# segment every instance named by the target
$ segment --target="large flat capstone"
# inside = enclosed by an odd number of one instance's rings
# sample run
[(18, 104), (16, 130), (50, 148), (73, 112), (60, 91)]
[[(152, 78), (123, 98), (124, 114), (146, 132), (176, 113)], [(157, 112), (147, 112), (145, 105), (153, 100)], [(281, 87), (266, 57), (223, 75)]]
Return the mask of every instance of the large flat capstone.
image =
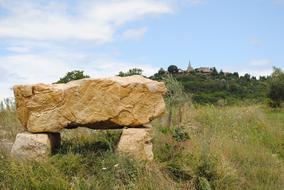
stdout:
[(132, 76), (130, 77), (116, 77), (101, 79), (84, 79), (70, 82), (66, 84), (46, 84), (24, 85), (18, 85), (14, 87), (14, 92), (16, 100), (17, 112), (20, 121), (25, 128), (30, 132), (58, 132), (64, 128), (83, 127), (87, 127), (95, 129), (102, 129), (121, 128), (125, 126), (132, 127), (138, 127), (148, 123), (155, 118), (160, 116), (165, 110), (165, 104), (163, 99), (163, 95), (166, 91), (164, 83), (155, 81), (139, 76)]

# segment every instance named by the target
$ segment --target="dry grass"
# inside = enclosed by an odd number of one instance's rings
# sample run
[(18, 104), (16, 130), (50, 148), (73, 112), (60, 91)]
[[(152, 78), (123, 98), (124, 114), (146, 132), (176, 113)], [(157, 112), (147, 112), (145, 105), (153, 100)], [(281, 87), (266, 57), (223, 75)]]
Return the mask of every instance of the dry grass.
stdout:
[[(284, 125), (283, 121), (284, 117), (284, 112), (274, 112), (266, 111), (262, 108), (258, 106), (240, 107), (226, 107), (202, 106), (188, 109), (182, 113), (188, 117), (179, 124), (174, 122), (172, 128), (181, 127), (190, 135), (190, 140), (183, 142), (176, 142), (172, 137), (172, 130), (158, 127), (160, 122), (155, 124), (156, 134), (156, 148), (158, 161), (166, 167), (170, 168), (169, 172), (174, 171), (174, 175), (179, 172), (184, 176), (191, 176), (178, 182), (184, 185), (193, 183), (196, 189), (274, 189), (276, 190), (284, 188), (284, 147)], [(175, 170), (172, 169), (174, 165)]]

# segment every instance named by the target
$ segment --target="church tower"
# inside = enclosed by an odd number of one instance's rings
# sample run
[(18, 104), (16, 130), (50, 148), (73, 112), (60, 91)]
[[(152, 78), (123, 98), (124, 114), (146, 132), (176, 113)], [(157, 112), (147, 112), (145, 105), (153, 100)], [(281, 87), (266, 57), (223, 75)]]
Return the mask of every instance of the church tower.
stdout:
[(194, 70), (192, 66), (191, 67), (191, 62), (189, 60), (189, 64), (186, 71), (189, 72), (193, 71)]

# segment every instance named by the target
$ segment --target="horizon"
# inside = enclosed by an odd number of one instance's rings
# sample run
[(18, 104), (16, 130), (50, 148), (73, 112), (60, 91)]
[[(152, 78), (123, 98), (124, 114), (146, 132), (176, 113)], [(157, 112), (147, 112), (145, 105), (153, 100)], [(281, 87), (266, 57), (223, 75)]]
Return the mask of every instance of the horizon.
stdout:
[(284, 27), (282, 23), (284, 18), (284, 0), (259, 0), (231, 2), (220, 0), (215, 1), (207, 0), (112, 0), (105, 1), (97, 0), (88, 0), (83, 2), (78, 0), (57, 0), (43, 1), (29, 0), (19, 1), (0, 0), (0, 70), (1, 74), (0, 79), (0, 99), (13, 96), (11, 90), (12, 86), (18, 84), (51, 83), (56, 81), (70, 71), (75, 70), (82, 70), (93, 78), (106, 77), (117, 75), (121, 71), (126, 71), (132, 68), (141, 68), (146, 76), (154, 75), (161, 67), (166, 70), (169, 65), (175, 65), (182, 69), (186, 70), (189, 60), (194, 68), (203, 67), (214, 67), (225, 72), (237, 72), (241, 75), (248, 74), (258, 77), (271, 75), (273, 66), (284, 69), (284, 59), (283, 55), (284, 43)]

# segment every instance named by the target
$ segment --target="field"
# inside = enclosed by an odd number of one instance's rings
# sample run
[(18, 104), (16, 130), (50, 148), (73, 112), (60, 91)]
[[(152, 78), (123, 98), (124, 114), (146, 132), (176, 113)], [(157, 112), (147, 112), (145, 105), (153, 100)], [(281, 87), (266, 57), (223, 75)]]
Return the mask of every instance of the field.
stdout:
[(87, 129), (76, 129), (62, 132), (63, 143), (59, 152), (46, 161), (38, 162), (19, 162), (11, 158), (3, 146), (3, 142), (14, 140), (16, 133), (22, 130), (17, 120), (12, 103), (10, 107), (2, 108), (0, 114), (1, 138), (8, 140), (2, 141), (2, 149), (0, 157), (0, 190), (13, 189), (44, 189), (107, 189), (162, 189), (195, 189), (199, 190), (222, 189), (249, 189), (275, 190), (284, 189), (284, 111), (273, 111), (263, 106), (235, 106), (226, 107), (204, 106), (194, 106), (185, 99), (180, 101), (168, 101), (168, 113), (162, 118), (153, 122), (154, 130), (154, 137), (153, 141), (155, 158), (154, 162), (140, 162), (128, 156), (120, 156), (115, 153), (115, 147), (118, 141), (121, 131), (105, 131), (97, 132)]

